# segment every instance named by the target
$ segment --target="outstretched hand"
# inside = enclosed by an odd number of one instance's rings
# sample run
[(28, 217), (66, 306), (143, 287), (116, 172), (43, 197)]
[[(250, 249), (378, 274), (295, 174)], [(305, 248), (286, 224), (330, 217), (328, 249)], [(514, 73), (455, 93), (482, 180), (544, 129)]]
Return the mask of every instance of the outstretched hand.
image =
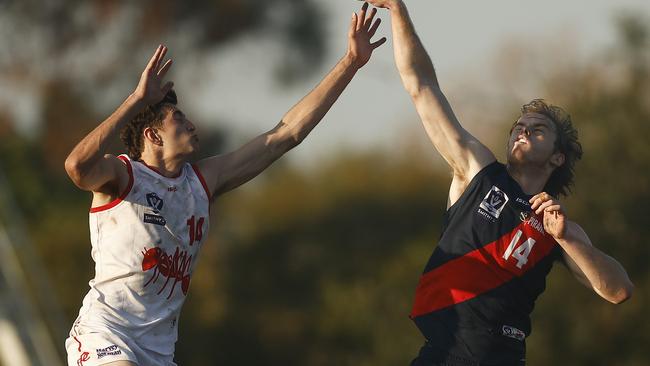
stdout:
[(377, 11), (375, 7), (367, 15), (368, 3), (364, 3), (359, 13), (353, 13), (348, 36), (349, 43), (348, 48), (348, 56), (351, 57), (357, 68), (363, 67), (369, 60), (374, 50), (386, 42), (385, 36), (375, 42), (370, 42), (378, 28), (381, 20), (377, 19), (372, 23)]
[(168, 59), (163, 65), (162, 62), (167, 51), (167, 47), (163, 45), (159, 45), (142, 74), (139, 82), (134, 93), (134, 95), (143, 101), (147, 105), (155, 104), (162, 100), (169, 90), (171, 90), (174, 83), (169, 81), (162, 85), (165, 76), (172, 64), (172, 60)]
[(543, 222), (544, 230), (551, 235), (557, 240), (564, 238), (566, 231), (566, 216), (563, 208), (559, 201), (552, 196), (545, 192), (542, 192), (530, 198), (531, 208), (537, 214), (543, 214)]

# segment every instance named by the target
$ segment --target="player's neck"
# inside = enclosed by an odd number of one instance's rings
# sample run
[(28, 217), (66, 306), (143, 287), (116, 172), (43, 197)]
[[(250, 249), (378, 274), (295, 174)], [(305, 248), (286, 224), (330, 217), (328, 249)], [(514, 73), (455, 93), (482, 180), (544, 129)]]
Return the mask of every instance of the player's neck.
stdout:
[(156, 153), (155, 151), (150, 153), (143, 153), (140, 160), (147, 166), (161, 175), (168, 178), (173, 178), (178, 177), (182, 168), (185, 163), (185, 159), (181, 157), (167, 157), (163, 156), (162, 152)]
[(518, 164), (508, 163), (507, 168), (509, 174), (520, 186), (523, 192), (527, 194), (532, 195), (542, 192), (551, 175), (552, 171), (546, 167), (529, 164)]

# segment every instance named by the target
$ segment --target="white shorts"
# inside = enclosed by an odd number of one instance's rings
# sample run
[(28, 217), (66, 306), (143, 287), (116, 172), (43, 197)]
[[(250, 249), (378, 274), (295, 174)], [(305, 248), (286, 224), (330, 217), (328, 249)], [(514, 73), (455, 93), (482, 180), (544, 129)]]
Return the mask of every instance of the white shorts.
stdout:
[(143, 350), (134, 343), (108, 332), (88, 332), (90, 333), (76, 334), (72, 333), (65, 342), (68, 366), (97, 366), (116, 361), (129, 361), (141, 366), (176, 366), (171, 357), (163, 356), (157, 356)]

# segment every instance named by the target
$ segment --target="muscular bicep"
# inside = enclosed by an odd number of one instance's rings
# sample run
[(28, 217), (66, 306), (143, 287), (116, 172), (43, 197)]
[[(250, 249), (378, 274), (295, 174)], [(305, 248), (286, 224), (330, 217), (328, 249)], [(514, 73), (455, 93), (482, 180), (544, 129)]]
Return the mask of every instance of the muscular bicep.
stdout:
[(467, 182), (484, 167), (496, 160), (492, 152), (462, 126), (455, 115), (448, 101), (440, 89), (435, 87), (431, 87), (422, 90), (413, 100), (428, 136), (437, 150), (453, 170), (455, 177), (460, 177)]
[(107, 154), (103, 158), (102, 164), (98, 165), (95, 172), (95, 178), (98, 185), (89, 190), (93, 192), (92, 208), (102, 206), (111, 202), (129, 190), (133, 180), (131, 169), (126, 162), (112, 155)]
[(448, 207), (454, 204), (460, 197), (473, 177), (482, 169), (497, 159), (489, 149), (462, 127), (445, 96), (438, 87), (430, 87), (422, 90), (418, 95), (413, 97), (416, 108), (424, 126), (428, 136), (436, 149), (451, 167), (453, 172), (453, 177), (449, 192)]
[(124, 162), (113, 155), (107, 154), (95, 161), (82, 163), (77, 162), (70, 158), (66, 162), (66, 170), (74, 183), (83, 190), (111, 195), (124, 189), (128, 183), (129, 177), (127, 168)]
[(288, 149), (283, 149), (280, 145), (275, 129), (274, 129), (255, 138), (238, 149), (232, 152), (207, 158), (196, 163), (199, 168), (213, 197), (229, 191), (247, 182), (255, 177), (263, 171), (283, 154)]

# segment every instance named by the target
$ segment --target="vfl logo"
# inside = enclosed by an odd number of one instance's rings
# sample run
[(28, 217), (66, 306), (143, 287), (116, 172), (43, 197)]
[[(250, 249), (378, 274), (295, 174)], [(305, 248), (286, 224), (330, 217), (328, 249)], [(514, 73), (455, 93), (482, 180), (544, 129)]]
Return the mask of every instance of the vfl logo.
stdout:
[(156, 193), (152, 192), (146, 195), (146, 199), (148, 204), (152, 208), (155, 213), (159, 213), (163, 206), (163, 201)]
[(490, 215), (495, 218), (499, 218), (501, 212), (505, 206), (509, 199), (507, 195), (501, 190), (497, 186), (492, 186), (491, 190), (487, 194), (482, 202), (481, 202), (479, 207), (485, 211)]

